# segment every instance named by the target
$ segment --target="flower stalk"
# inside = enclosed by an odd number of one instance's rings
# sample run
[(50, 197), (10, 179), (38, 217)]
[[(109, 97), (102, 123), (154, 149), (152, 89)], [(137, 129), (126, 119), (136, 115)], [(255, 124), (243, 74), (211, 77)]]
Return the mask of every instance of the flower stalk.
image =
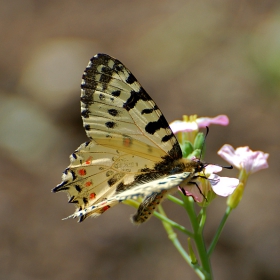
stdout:
[[(177, 206), (184, 208), (188, 215), (191, 226), (191, 230), (168, 218), (161, 205), (158, 206), (158, 212), (152, 213), (156, 218), (160, 219), (167, 233), (168, 237), (182, 257), (195, 272), (200, 279), (209, 280), (213, 279), (211, 263), (210, 258), (217, 244), (230, 213), (238, 206), (243, 196), (245, 187), (250, 175), (260, 170), (268, 167), (267, 160), (269, 155), (261, 151), (253, 152), (247, 147), (242, 147), (235, 149), (226, 143), (218, 152), (220, 156), (240, 171), (238, 178), (219, 177), (216, 173), (221, 171), (222, 167), (209, 164), (205, 164), (204, 171), (200, 174), (195, 176), (195, 182), (187, 182), (187, 184), (179, 187), (181, 199), (169, 195), (168, 199)], [(214, 118), (199, 118), (195, 115), (190, 117), (184, 116), (182, 121), (176, 121), (170, 124), (173, 132), (177, 134), (184, 158), (202, 161), (201, 157), (205, 151), (203, 134), (198, 129), (213, 124), (227, 125), (229, 121), (227, 117), (223, 115), (218, 116)], [(217, 195), (227, 197), (227, 206), (224, 214), (208, 249), (203, 236), (207, 218), (207, 208)], [(179, 240), (175, 230), (178, 230), (187, 236), (187, 241), (188, 247), (186, 251)], [(128, 200), (123, 202), (137, 208), (139, 207), (140, 201)], [(200, 211), (195, 210), (197, 207), (201, 207)]]

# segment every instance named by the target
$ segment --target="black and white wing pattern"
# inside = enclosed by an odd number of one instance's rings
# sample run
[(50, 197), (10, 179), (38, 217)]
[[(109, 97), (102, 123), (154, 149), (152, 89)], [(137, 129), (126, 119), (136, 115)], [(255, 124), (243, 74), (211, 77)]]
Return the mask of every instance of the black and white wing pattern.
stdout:
[(174, 190), (182, 182), (186, 183), (191, 180), (197, 170), (197, 166), (182, 158), (182, 153), (178, 142), (171, 130), (165, 118), (155, 103), (129, 70), (118, 60), (106, 54), (97, 54), (90, 61), (83, 74), (81, 88), (81, 113), (85, 130), (90, 140), (79, 147), (70, 157), (70, 164), (63, 174), (61, 183), (52, 192), (67, 191), (69, 198), (69, 202), (76, 204), (77, 210), (71, 217), (79, 217), (81, 221), (90, 216), (97, 216), (123, 200), (140, 196), (146, 197), (133, 218), (134, 222), (141, 223), (147, 220), (166, 194)]

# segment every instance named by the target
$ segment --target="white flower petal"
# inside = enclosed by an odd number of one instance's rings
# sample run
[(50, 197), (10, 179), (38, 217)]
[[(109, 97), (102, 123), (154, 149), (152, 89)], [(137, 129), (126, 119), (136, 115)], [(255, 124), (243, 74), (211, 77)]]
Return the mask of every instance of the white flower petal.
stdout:
[(206, 166), (205, 169), (205, 173), (207, 174), (216, 173), (222, 171), (222, 167), (215, 165), (210, 164)]
[(239, 180), (235, 178), (223, 177), (218, 178), (220, 179), (218, 183), (212, 184), (212, 180), (210, 181), (212, 186), (213, 191), (217, 194), (224, 197), (228, 196), (233, 193), (233, 192), (239, 183)]
[(197, 130), (198, 130), (198, 126), (196, 122), (188, 122), (182, 121), (176, 120), (178, 121), (172, 121), (174, 122), (170, 123), (170, 127), (173, 133), (175, 134), (179, 132), (191, 132)]
[(224, 145), (223, 145), (221, 149), (218, 151), (218, 155), (222, 157), (225, 160), (234, 166), (239, 169), (241, 168), (241, 161), (240, 157), (236, 155), (236, 151), (234, 149), (231, 145), (226, 144)]

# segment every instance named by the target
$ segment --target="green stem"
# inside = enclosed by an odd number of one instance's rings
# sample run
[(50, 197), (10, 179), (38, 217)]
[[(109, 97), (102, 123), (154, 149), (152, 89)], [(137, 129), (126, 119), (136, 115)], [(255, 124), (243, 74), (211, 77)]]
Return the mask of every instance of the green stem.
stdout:
[[(190, 257), (186, 251), (184, 249), (179, 241), (177, 237), (177, 235), (170, 224), (164, 221), (162, 221), (164, 227), (168, 235), (169, 240), (170, 239), (174, 246), (185, 260), (194, 270), (196, 274), (201, 278), (199, 279), (204, 279), (206, 280), (206, 278), (204, 278), (204, 274), (201, 269), (201, 267), (196, 263), (197, 264), (193, 264)], [(158, 210), (162, 216), (166, 216), (166, 215), (161, 205), (159, 205), (158, 208)]]
[(129, 200), (122, 201), (122, 203), (133, 207), (136, 208), (138, 208), (140, 204), (141, 203), (137, 201), (132, 199), (127, 199)]
[[(187, 230), (186, 228), (179, 224), (169, 219), (165, 214), (163, 215), (157, 212), (154, 212), (153, 214), (154, 216), (162, 221), (169, 223), (171, 226), (179, 230), (190, 237), (193, 238), (193, 233)], [(131, 199), (123, 201), (123, 203), (127, 205), (132, 206), (135, 208), (138, 208), (140, 204), (140, 203), (134, 200)], [(181, 201), (180, 200), (174, 197), (172, 197), (179, 201)]]
[(186, 228), (179, 224), (175, 222), (163, 215), (157, 212), (154, 212), (153, 215), (157, 218), (161, 220), (162, 222), (166, 222), (167, 223), (171, 226), (179, 230), (190, 237), (193, 238), (193, 233), (187, 230)]
[(180, 206), (184, 206), (184, 202), (181, 200), (171, 195), (168, 195), (167, 198), (171, 201)]
[(204, 227), (206, 220), (206, 208), (203, 207), (201, 210), (201, 216), (199, 224), (199, 228), (198, 233), (202, 235)]
[(224, 215), (217, 230), (215, 235), (209, 247), (207, 254), (210, 259), (210, 257), (217, 243), (227, 219), (229, 216), (232, 210), (232, 208), (228, 206)]
[[(212, 274), (212, 270), (209, 257), (208, 258), (207, 252), (202, 233), (203, 233), (203, 227), (205, 222), (206, 216), (205, 211), (202, 215), (200, 222), (198, 221), (196, 213), (194, 207), (194, 202), (192, 197), (186, 197), (182, 195), (182, 196), (184, 203), (184, 207), (188, 213), (194, 233), (194, 239), (197, 249), (201, 263), (203, 270), (204, 278), (202, 279), (209, 280), (213, 279)], [(202, 226), (202, 228), (199, 227)]]

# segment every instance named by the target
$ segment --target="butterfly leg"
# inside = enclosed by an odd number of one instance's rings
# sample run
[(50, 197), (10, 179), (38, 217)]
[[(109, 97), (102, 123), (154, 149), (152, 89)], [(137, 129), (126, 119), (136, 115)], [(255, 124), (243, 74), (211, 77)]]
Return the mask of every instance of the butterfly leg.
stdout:
[[(188, 182), (188, 184), (190, 184), (195, 185), (198, 189), (200, 193), (206, 201), (208, 201), (204, 194), (203, 194), (201, 190), (196, 182)], [(184, 195), (186, 195), (185, 189), (183, 192)]]

